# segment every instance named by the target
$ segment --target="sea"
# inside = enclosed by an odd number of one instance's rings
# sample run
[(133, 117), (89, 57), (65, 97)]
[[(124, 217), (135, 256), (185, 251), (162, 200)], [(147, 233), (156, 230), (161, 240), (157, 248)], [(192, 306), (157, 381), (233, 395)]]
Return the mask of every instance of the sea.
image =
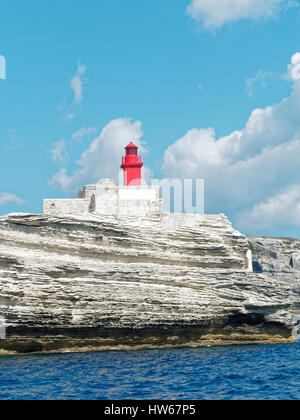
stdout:
[(156, 400), (300, 400), (300, 343), (294, 344), (211, 347), (156, 349), (129, 351), (120, 351), (116, 350), (94, 353), (75, 353), (11, 356), (0, 357), (0, 400), (9, 400)]

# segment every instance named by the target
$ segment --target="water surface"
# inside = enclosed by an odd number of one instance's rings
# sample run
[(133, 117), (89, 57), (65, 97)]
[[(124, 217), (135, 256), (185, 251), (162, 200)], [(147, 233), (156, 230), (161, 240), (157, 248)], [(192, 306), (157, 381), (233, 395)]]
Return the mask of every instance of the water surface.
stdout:
[(10, 356), (0, 358), (0, 399), (171, 399), (300, 399), (300, 344), (287, 344), (285, 345), (220, 347), (142, 350), (138, 351), (116, 351), (93, 353), (74, 353), (51, 355)]

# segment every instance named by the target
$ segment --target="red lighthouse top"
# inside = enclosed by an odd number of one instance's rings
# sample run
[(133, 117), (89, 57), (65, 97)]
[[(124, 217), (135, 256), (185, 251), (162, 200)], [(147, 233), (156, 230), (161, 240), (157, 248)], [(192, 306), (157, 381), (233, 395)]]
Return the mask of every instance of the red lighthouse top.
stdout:
[(143, 166), (142, 158), (138, 154), (138, 147), (132, 142), (125, 148), (126, 154), (122, 159), (122, 163), (121, 167), (124, 171), (124, 186), (141, 186), (142, 183), (141, 178), (141, 169)]
[(138, 147), (132, 142), (126, 146), (125, 150), (134, 148), (134, 149), (138, 150)]

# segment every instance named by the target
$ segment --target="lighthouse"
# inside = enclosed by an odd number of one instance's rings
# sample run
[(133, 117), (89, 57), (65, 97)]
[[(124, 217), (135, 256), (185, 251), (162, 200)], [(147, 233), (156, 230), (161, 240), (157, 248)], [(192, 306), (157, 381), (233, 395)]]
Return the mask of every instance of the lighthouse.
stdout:
[(125, 149), (126, 155), (122, 157), (122, 163), (121, 167), (124, 172), (124, 186), (129, 187), (138, 187), (142, 185), (141, 169), (143, 166), (142, 158), (138, 154), (138, 148), (132, 141)]
[(142, 179), (141, 170), (143, 166), (142, 158), (138, 153), (138, 147), (132, 142), (125, 148), (126, 154), (122, 158), (122, 163), (121, 167), (124, 172), (124, 186), (118, 186), (115, 180), (105, 179), (100, 180), (98, 183), (86, 185), (80, 189), (77, 199), (44, 199), (44, 214), (51, 214), (61, 215), (72, 214), (86, 214), (90, 213), (112, 217), (116, 216), (121, 217), (133, 217), (137, 218), (144, 217), (157, 217), (162, 215), (162, 201), (160, 198), (160, 187), (152, 185), (142, 185)]

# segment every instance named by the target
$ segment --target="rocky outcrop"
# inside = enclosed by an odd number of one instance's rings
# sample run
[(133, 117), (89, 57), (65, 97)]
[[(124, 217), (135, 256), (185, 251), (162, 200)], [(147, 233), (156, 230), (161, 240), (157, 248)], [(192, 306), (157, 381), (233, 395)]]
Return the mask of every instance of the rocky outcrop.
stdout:
[(300, 271), (300, 240), (291, 238), (283, 238), (261, 237), (249, 237), (250, 243), (254, 246), (255, 250), (255, 257), (259, 259), (261, 256), (268, 255), (273, 260), (280, 262), (284, 265), (288, 265), (293, 268), (298, 272)]
[[(81, 349), (131, 348), (140, 346), (185, 345), (291, 341), (292, 319), (299, 306), (299, 275), (289, 264), (271, 273), (266, 269), (266, 262), (261, 261), (261, 273), (250, 272), (247, 252), (255, 247), (243, 235), (234, 230), (225, 215), (163, 215), (149, 219), (122, 218), (91, 215), (65, 216), (11, 214), (0, 218), (0, 311), (6, 322), (6, 340), (0, 340), (0, 350), (23, 352)], [(269, 254), (265, 259), (273, 259)]]
[(254, 272), (261, 273), (271, 278), (283, 280), (290, 284), (294, 284), (293, 290), (294, 298), (294, 305), (293, 309), (296, 314), (299, 314), (300, 310), (300, 280), (300, 240), (289, 238), (254, 237), (249, 237), (249, 246), (252, 251), (253, 266)]

